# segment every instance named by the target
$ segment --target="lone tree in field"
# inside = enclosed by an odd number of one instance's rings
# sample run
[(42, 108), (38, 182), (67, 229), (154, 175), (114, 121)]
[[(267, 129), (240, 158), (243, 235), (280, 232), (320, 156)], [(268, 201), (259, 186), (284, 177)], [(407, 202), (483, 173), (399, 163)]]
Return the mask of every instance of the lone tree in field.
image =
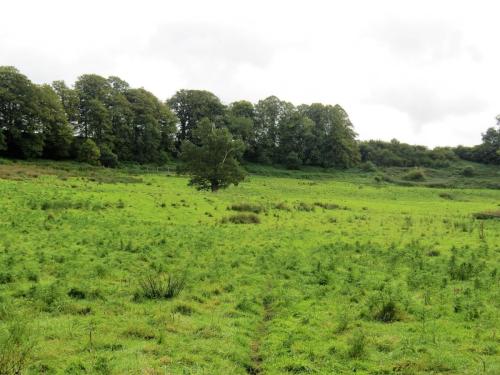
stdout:
[(193, 131), (193, 141), (187, 140), (183, 140), (181, 148), (181, 158), (185, 163), (179, 171), (186, 172), (191, 175), (190, 185), (194, 185), (199, 190), (211, 190), (213, 193), (221, 188), (225, 188), (232, 184), (236, 185), (244, 179), (245, 175), (244, 171), (238, 161), (244, 150), (244, 145), (242, 141), (233, 139), (229, 131), (225, 128), (216, 128), (208, 119), (204, 118), (199, 122), (197, 126)]

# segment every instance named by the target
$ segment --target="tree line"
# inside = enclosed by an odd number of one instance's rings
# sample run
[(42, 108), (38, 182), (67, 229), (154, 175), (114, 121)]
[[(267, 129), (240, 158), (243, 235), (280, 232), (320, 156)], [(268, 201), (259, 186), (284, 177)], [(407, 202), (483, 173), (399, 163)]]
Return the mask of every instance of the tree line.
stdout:
[(490, 128), (483, 136), (483, 143), (477, 147), (437, 148), (430, 150), (423, 146), (411, 146), (394, 140), (390, 142), (375, 141), (359, 142), (347, 112), (340, 106), (317, 103), (297, 106), (273, 96), (260, 100), (256, 104), (243, 100), (224, 105), (214, 93), (202, 90), (180, 90), (164, 102), (143, 88), (133, 88), (117, 76), (103, 77), (93, 74), (84, 74), (70, 87), (63, 81), (40, 85), (34, 83), (14, 67), (0, 67), (0, 155), (17, 158), (32, 158), (71, 159), (112, 167), (120, 162), (163, 163), (169, 159), (181, 157), (183, 148), (189, 153), (188, 141), (193, 146), (202, 146), (211, 133), (206, 129), (223, 129), (228, 133), (218, 132), (219, 136), (229, 137), (238, 143), (237, 159), (257, 163), (280, 164), (290, 168), (299, 168), (303, 165), (346, 168), (368, 161), (380, 166), (444, 166), (458, 157), (479, 162), (500, 164), (500, 129)]

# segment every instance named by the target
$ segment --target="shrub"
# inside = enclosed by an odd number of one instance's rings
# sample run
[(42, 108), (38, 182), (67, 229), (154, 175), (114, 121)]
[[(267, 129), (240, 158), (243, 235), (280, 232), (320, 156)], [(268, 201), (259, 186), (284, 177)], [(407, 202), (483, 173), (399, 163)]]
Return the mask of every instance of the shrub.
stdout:
[(299, 157), (299, 156), (296, 152), (292, 151), (286, 157), (284, 162), (287, 169), (296, 170), (300, 169), (301, 165), (302, 165), (302, 161)]
[(372, 297), (369, 301), (369, 305), (370, 315), (372, 319), (385, 323), (389, 323), (400, 320), (400, 312), (397, 305), (396, 301), (392, 295), (384, 292), (380, 292), (380, 293)]
[(100, 148), (100, 155), (99, 160), (102, 165), (106, 167), (113, 168), (117, 167), (118, 165), (118, 158), (116, 154), (112, 152), (111, 148), (110, 147), (106, 145), (102, 145)]
[(250, 213), (248, 214), (239, 214), (224, 218), (221, 223), (245, 224), (258, 224), (260, 223), (260, 219), (256, 214)]
[(72, 288), (68, 291), (67, 295), (72, 298), (75, 299), (85, 299), (86, 297), (86, 292), (77, 288)]
[(475, 175), (475, 171), (473, 167), (469, 166), (465, 167), (461, 170), (461, 175), (465, 177), (473, 177)]
[(234, 211), (245, 212), (252, 212), (256, 214), (257, 214), (263, 211), (263, 207), (259, 205), (255, 204), (247, 203), (237, 203), (239, 204), (234, 204), (229, 207), (230, 209)]
[(84, 162), (93, 165), (99, 165), (99, 160), (101, 155), (100, 151), (95, 142), (90, 139), (87, 139), (78, 146), (77, 151), (77, 161)]
[(377, 169), (376, 165), (372, 162), (371, 161), (367, 161), (367, 162), (361, 164), (361, 169), (366, 172), (373, 172), (377, 171)]
[(386, 323), (395, 321), (397, 317), (397, 309), (396, 305), (394, 301), (391, 300), (384, 303), (379, 310), (375, 312), (374, 317), (377, 320), (382, 322), (386, 322)]
[(424, 172), (423, 170), (419, 168), (416, 168), (409, 171), (405, 174), (403, 175), (403, 179), (410, 181), (424, 181), (426, 177)]
[(186, 280), (184, 275), (178, 276), (172, 274), (164, 275), (148, 275), (142, 278), (139, 282), (139, 290), (136, 294), (136, 299), (143, 297), (149, 299), (170, 299), (179, 295), (182, 291), (184, 289)]

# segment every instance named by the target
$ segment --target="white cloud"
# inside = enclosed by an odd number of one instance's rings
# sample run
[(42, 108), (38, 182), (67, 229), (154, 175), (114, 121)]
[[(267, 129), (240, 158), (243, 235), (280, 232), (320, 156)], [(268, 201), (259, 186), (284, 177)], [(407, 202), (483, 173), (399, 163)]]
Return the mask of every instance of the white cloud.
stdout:
[(462, 1), (330, 1), (324, 0), (235, 2), (230, 0), (169, 2), (150, 0), (140, 2), (125, 0), (52, 1), (18, 0), (2, 3), (2, 22), (0, 26), (0, 64), (16, 66), (37, 82), (49, 82), (58, 78), (73, 82), (78, 75), (90, 72), (106, 75), (118, 75), (136, 86), (142, 86), (164, 99), (180, 88), (201, 88), (211, 90), (227, 102), (239, 99), (257, 100), (273, 94), (296, 104), (314, 102), (339, 103), (348, 111), (361, 138), (399, 139), (403, 141), (431, 145), (473, 144), (480, 141), (480, 133), (495, 123), (494, 118), (500, 111), (498, 72), (500, 53), (497, 40), (499, 7), (495, 1), (470, 2)]

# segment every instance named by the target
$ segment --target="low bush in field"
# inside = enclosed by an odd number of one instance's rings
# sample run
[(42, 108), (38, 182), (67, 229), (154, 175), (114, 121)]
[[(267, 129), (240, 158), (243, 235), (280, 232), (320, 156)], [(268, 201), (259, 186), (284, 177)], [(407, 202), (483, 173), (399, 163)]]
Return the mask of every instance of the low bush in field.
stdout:
[(312, 204), (307, 203), (303, 202), (299, 202), (296, 206), (296, 208), (299, 212), (300, 211), (310, 212), (315, 210), (315, 206)]
[(455, 199), (453, 195), (449, 193), (445, 192), (441, 192), (443, 193), (439, 193), (439, 197), (444, 198), (442, 199), (453, 200)]
[(243, 214), (238, 214), (227, 217), (222, 220), (222, 223), (244, 224), (258, 224), (260, 223), (260, 219), (257, 215), (252, 213), (247, 213), (249, 214), (241, 213)]
[(322, 208), (326, 210), (334, 210), (336, 209), (345, 210), (349, 209), (347, 207), (338, 205), (339, 204), (324, 202), (315, 202), (314, 205), (318, 207)]
[(289, 205), (287, 203), (283, 202), (280, 202), (274, 205), (274, 209), (286, 211), (290, 211), (291, 209)]
[(401, 312), (395, 299), (391, 294), (381, 292), (371, 297), (368, 303), (369, 313), (369, 317), (374, 320), (385, 323), (390, 323), (401, 320)]
[(45, 211), (50, 210), (57, 211), (69, 209), (82, 210), (92, 210), (96, 211), (111, 207), (112, 205), (109, 203), (104, 203), (88, 201), (80, 201), (58, 200), (48, 200), (39, 204), (36, 202), (30, 202), (29, 205), (31, 209), (40, 209)]
[(314, 205), (320, 207), (324, 209), (331, 210), (338, 209), (341, 207), (337, 204), (331, 203), (319, 202), (315, 202)]
[(475, 218), (479, 220), (496, 219), (500, 219), (500, 210), (496, 211), (484, 211), (473, 214), (474, 218)]
[(465, 177), (471, 177), (475, 175), (475, 171), (473, 167), (469, 166), (467, 166), (461, 170), (461, 175)]
[(424, 181), (426, 178), (424, 170), (423, 170), (419, 168), (416, 168), (409, 171), (405, 174), (404, 173), (403, 178), (404, 180), (413, 181)]
[(237, 203), (239, 204), (234, 204), (229, 207), (230, 210), (242, 212), (251, 212), (257, 214), (261, 213), (264, 210), (262, 206), (256, 204), (246, 203)]
[(367, 162), (361, 164), (360, 167), (362, 171), (367, 172), (373, 172), (377, 171), (377, 169), (376, 165), (372, 162), (371, 161), (367, 161)]
[(180, 276), (172, 274), (164, 275), (151, 275), (146, 276), (139, 280), (139, 289), (135, 295), (135, 299), (139, 299), (143, 298), (150, 299), (170, 299), (179, 295), (185, 287), (186, 279), (184, 275)]

